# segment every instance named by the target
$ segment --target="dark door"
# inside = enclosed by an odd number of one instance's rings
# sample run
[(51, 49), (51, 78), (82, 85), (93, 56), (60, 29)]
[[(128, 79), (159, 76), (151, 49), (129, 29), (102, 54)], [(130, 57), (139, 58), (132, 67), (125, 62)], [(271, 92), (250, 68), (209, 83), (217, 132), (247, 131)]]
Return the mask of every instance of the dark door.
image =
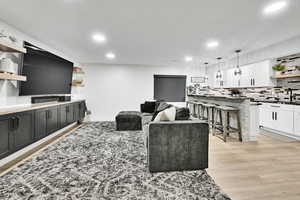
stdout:
[(43, 138), (47, 136), (47, 110), (39, 110), (35, 112), (35, 140), (38, 140)]
[(66, 109), (67, 113), (67, 123), (70, 124), (74, 122), (75, 122), (74, 115), (74, 109), (73, 104), (69, 104), (68, 106), (67, 104), (67, 111)]
[(12, 149), (10, 134), (10, 130), (11, 130), (13, 126), (12, 121), (11, 119), (3, 119), (5, 120), (0, 120), (0, 159), (4, 157), (10, 153)]
[(59, 129), (58, 116), (58, 108), (56, 107), (52, 108), (51, 108), (47, 110), (47, 135), (48, 135), (58, 130)]
[(67, 105), (62, 105), (60, 108), (60, 123), (62, 129), (64, 127), (67, 126), (68, 122), (67, 121)]
[(30, 112), (16, 114), (15, 119), (15, 130), (13, 131), (14, 145), (14, 150), (18, 150), (32, 143), (34, 138), (34, 122), (33, 113), (32, 111)]

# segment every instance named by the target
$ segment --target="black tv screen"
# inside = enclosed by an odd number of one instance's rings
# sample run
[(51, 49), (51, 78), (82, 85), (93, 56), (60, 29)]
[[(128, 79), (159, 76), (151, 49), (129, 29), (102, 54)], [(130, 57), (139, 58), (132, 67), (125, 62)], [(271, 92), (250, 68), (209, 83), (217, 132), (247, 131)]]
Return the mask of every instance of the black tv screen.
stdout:
[(27, 52), (23, 57), (23, 65), (21, 74), (27, 77), (27, 81), (20, 84), (20, 90), (19, 94), (22, 96), (31, 95), (60, 94), (71, 94), (71, 88), (73, 69), (73, 63), (67, 60), (53, 54), (29, 43), (25, 41), (25, 45)]

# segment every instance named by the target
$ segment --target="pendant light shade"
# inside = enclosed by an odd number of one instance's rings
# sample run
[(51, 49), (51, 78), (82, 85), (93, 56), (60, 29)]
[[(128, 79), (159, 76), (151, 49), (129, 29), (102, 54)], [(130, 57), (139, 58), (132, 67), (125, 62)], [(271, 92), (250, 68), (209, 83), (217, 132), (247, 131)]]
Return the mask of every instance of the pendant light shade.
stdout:
[(242, 70), (240, 68), (240, 54), (241, 50), (236, 50), (235, 52), (237, 55), (237, 65), (235, 70), (234, 73), (235, 76), (240, 75), (242, 75)]
[(218, 64), (219, 68), (216, 75), (216, 79), (222, 79), (222, 75), (220, 67), (221, 63), (220, 62), (222, 58), (220, 57), (218, 57), (217, 60), (218, 60)]
[(205, 77), (204, 78), (206, 83), (208, 80), (208, 74), (207, 70), (208, 66), (209, 63), (207, 62), (203, 64), (205, 64)]

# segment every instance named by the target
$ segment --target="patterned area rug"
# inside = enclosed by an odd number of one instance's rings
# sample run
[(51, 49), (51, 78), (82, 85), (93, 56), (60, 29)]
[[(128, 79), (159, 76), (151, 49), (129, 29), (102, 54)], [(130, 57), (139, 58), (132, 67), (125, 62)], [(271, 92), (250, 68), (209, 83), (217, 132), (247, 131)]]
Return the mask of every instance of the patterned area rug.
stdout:
[(0, 178), (0, 199), (11, 199), (18, 200), (22, 199), (39, 200), (78, 200), (99, 199), (111, 200), (116, 199), (120, 200), (135, 199), (170, 199), (183, 200), (187, 199), (204, 200), (229, 200), (230, 198), (221, 191), (220, 187), (216, 185), (212, 178), (205, 171), (176, 172), (151, 174), (147, 171), (145, 149), (143, 143), (143, 133), (139, 131), (127, 131), (119, 132), (115, 131), (115, 124), (112, 122), (92, 122), (78, 129), (56, 143), (14, 169)]

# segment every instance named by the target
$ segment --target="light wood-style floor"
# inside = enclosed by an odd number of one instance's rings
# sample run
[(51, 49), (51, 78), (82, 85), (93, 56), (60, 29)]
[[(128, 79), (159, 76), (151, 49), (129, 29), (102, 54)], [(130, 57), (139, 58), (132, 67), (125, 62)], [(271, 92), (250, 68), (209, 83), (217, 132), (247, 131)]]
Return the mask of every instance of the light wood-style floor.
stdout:
[(271, 137), (260, 135), (258, 138), (258, 142), (242, 143), (234, 141), (230, 141), (226, 143), (216, 137), (210, 136), (209, 168), (207, 171), (228, 195), (234, 200), (300, 200), (300, 142), (294, 142), (275, 139)]

